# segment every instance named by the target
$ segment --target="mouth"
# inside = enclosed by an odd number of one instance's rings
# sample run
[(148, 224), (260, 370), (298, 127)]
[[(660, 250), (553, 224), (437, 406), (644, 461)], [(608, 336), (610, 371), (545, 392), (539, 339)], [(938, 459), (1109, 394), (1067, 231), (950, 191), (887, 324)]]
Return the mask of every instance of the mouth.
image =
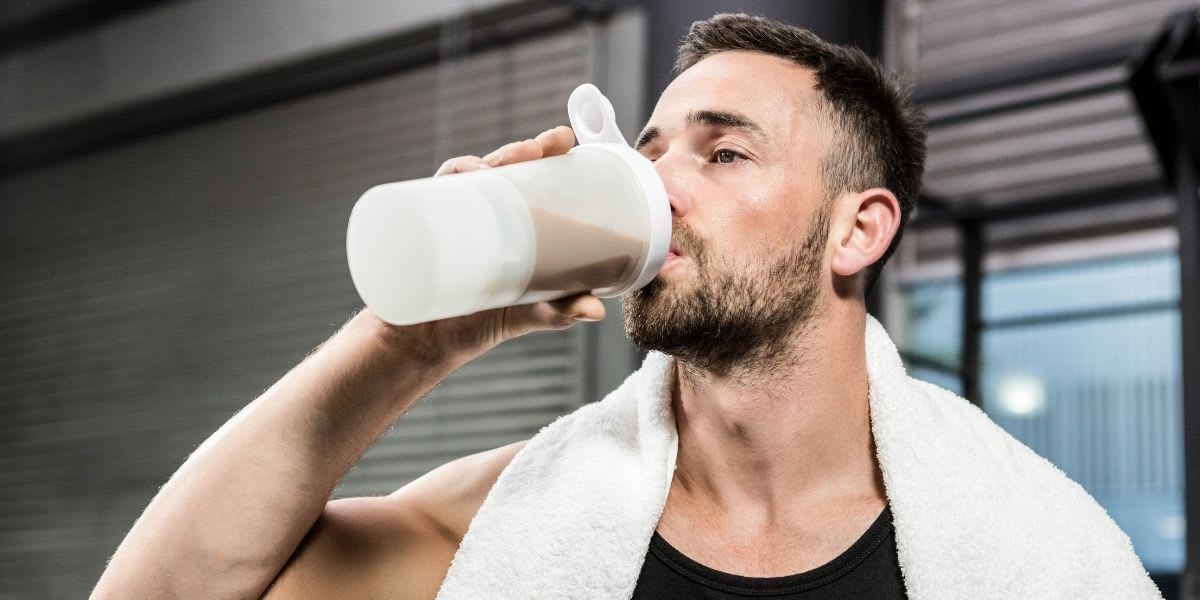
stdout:
[(684, 254), (676, 244), (672, 243), (669, 248), (669, 250), (664, 264), (668, 265), (678, 261)]

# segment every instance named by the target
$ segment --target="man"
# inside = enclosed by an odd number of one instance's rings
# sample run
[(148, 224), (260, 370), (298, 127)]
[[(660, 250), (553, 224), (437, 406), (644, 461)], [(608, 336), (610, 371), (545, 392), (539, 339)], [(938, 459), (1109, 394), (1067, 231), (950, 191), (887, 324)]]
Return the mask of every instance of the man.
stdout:
[[(571, 474), (526, 468), (542, 457), (571, 452), (588, 434), (614, 440), (626, 433), (615, 417), (586, 421), (630, 394), (626, 389), (559, 422), (531, 440), (451, 462), (384, 498), (327, 500), (338, 480), (378, 435), (451, 371), (511, 337), (605, 317), (602, 303), (588, 295), (406, 327), (389, 326), (365, 310), (198, 449), (155, 498), (121, 545), (94, 592), (94, 598), (389, 597), (551, 597), (728, 598), (768, 595), (791, 598), (1003, 597), (1009, 580), (1044, 581), (1034, 567), (978, 564), (967, 548), (960, 572), (925, 540), (960, 540), (917, 516), (956, 492), (926, 485), (915, 472), (944, 472), (955, 457), (926, 454), (901, 431), (890, 389), (911, 385), (867, 362), (882, 334), (872, 340), (863, 298), (896, 244), (917, 194), (924, 164), (924, 119), (900, 86), (861, 52), (827, 44), (804, 30), (744, 15), (723, 15), (693, 25), (679, 52), (676, 78), (662, 95), (637, 144), (665, 182), (674, 216), (674, 240), (668, 262), (653, 283), (626, 298), (626, 332), (667, 374), (663, 403), (675, 428), (662, 428), (671, 454), (661, 494), (631, 482), (629, 507), (645, 499), (649, 529), (587, 517), (587, 503), (611, 503), (599, 487), (562, 506), (525, 506), (510, 498)], [(438, 172), (445, 175), (565, 153), (575, 140), (562, 126), (482, 157), (452, 158)], [(537, 522), (562, 517), (597, 536), (547, 550)], [(528, 519), (514, 530), (530, 532), (529, 543), (489, 549), (482, 541), (515, 519)], [(587, 560), (614, 552), (599, 539), (632, 540), (617, 556), (626, 569), (595, 569)], [(631, 480), (616, 459), (594, 473), (618, 484)], [(912, 412), (946, 410), (945, 401), (913, 398)], [(1011, 441), (988, 441), (985, 454), (1019, 453)], [(967, 523), (1004, 525), (1006, 515), (978, 514)], [(556, 439), (573, 422), (598, 426)], [(972, 541), (989, 548), (985, 529), (971, 529)], [(652, 406), (648, 391), (628, 406)], [(1113, 563), (1130, 570), (1126, 548)], [(975, 456), (978, 444), (963, 442), (962, 454)], [(960, 421), (985, 429), (977, 414)], [(1130, 589), (1146, 591), (1138, 572)]]

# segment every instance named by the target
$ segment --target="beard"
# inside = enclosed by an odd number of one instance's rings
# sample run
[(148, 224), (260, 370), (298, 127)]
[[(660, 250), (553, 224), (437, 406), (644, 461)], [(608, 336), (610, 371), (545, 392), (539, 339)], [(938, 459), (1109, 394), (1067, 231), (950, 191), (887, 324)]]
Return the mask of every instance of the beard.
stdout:
[(676, 244), (692, 259), (696, 268), (696, 278), (670, 288), (658, 277), (644, 287), (624, 296), (624, 326), (630, 341), (643, 350), (657, 350), (676, 357), (688, 367), (726, 376), (731, 373), (768, 375), (790, 357), (787, 353), (797, 333), (807, 329), (817, 314), (823, 258), (828, 233), (829, 207), (825, 204), (799, 244), (783, 256), (765, 257), (755, 256), (745, 265), (738, 265), (723, 257), (712, 256), (707, 243), (680, 221), (675, 223)]

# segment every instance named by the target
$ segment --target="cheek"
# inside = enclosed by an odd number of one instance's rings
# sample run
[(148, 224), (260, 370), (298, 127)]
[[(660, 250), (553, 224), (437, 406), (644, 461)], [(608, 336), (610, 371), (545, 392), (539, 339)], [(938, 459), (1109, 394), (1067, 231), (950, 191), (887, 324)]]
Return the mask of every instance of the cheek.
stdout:
[(816, 216), (815, 204), (820, 201), (807, 190), (790, 182), (783, 181), (772, 184), (762, 181), (741, 191), (741, 200), (724, 213), (723, 230), (738, 233), (730, 246), (734, 253), (759, 257), (769, 257), (778, 255), (789, 250), (807, 234), (812, 221)]
[(782, 208), (781, 199), (787, 194), (786, 185), (777, 177), (759, 170), (747, 169), (737, 177), (730, 177), (711, 188), (709, 194), (718, 201), (710, 203), (707, 220), (724, 231), (737, 231), (744, 232), (761, 230), (761, 221), (768, 220)]
[(693, 193), (706, 200), (692, 204), (692, 217), (703, 224), (708, 244), (709, 264), (715, 267), (722, 264), (740, 265), (778, 255), (791, 249), (804, 238), (817, 214), (817, 208), (823, 200), (823, 187), (814, 181), (819, 174), (813, 160), (800, 164), (778, 164), (727, 173), (727, 177), (693, 180)]

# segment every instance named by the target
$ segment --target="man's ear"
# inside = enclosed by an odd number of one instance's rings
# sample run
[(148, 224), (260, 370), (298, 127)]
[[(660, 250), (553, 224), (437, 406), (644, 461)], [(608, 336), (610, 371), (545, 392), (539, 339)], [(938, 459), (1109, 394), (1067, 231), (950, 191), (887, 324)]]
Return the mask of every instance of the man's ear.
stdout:
[(852, 276), (864, 270), (879, 260), (886, 252), (900, 225), (901, 211), (898, 200), (892, 192), (884, 188), (873, 188), (853, 194), (845, 194), (836, 201), (833, 210), (832, 269), (835, 274), (846, 277)]

